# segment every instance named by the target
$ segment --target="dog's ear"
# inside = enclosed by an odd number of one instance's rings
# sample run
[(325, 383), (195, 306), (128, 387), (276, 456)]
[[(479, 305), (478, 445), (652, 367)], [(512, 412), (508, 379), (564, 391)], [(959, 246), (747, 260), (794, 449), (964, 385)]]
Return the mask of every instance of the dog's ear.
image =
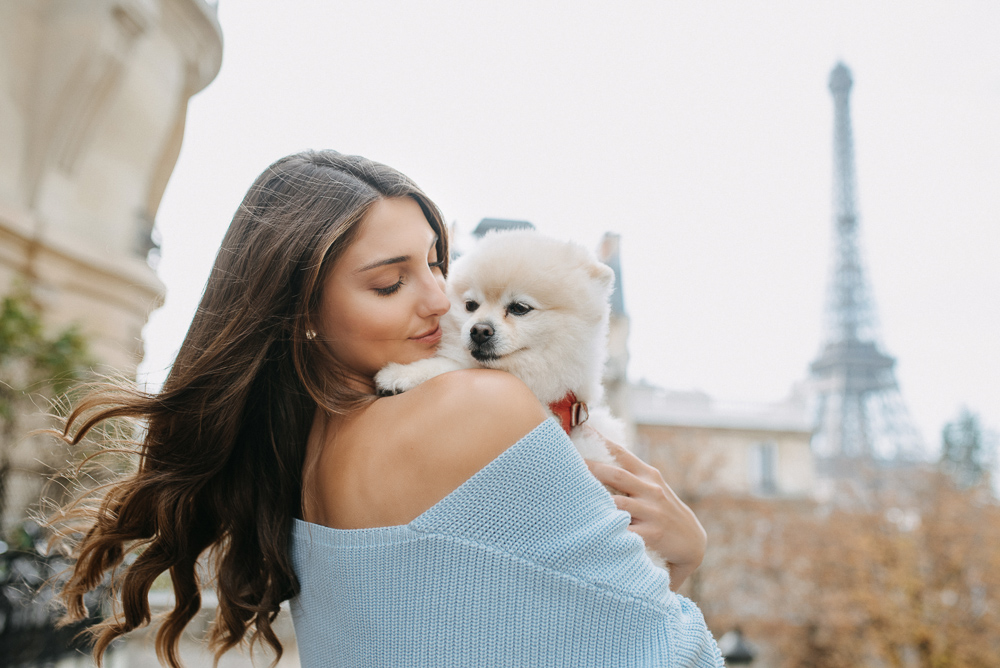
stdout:
[(615, 277), (613, 269), (602, 262), (592, 262), (588, 268), (588, 272), (590, 276), (610, 293), (614, 285)]

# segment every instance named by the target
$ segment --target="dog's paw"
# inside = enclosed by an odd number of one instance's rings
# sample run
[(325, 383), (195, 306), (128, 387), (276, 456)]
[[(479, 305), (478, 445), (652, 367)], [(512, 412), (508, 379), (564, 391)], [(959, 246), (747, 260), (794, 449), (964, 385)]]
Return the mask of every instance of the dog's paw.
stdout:
[(405, 392), (417, 386), (424, 378), (407, 365), (391, 363), (384, 367), (375, 375), (374, 379), (378, 396), (391, 396)]

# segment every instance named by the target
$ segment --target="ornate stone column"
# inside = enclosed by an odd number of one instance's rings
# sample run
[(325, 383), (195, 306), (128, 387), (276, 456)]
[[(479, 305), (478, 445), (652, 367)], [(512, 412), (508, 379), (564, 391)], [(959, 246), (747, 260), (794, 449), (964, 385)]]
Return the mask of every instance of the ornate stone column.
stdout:
[(141, 330), (150, 312), (162, 303), (164, 288), (146, 259), (155, 245), (150, 237), (158, 206), (181, 147), (188, 99), (214, 79), (221, 65), (222, 37), (214, 5), (198, 0), (38, 0), (0, 4), (0, 292), (8, 292), (15, 280), (27, 281), (51, 328), (77, 323), (89, 339), (94, 357), (115, 371), (132, 376), (142, 356)]
[[(132, 377), (143, 354), (141, 331), (151, 311), (161, 305), (165, 289), (147, 260), (154, 244), (151, 234), (160, 200), (179, 154), (189, 98), (213, 80), (221, 65), (222, 37), (214, 6), (200, 0), (33, 0), (29, 2), (0, 2), (0, 294), (7, 294), (19, 283), (27, 287), (42, 310), (46, 327), (56, 331), (76, 323), (87, 338), (91, 354), (104, 369)], [(54, 439), (26, 435), (38, 416), (24, 416), (12, 442), (1, 443), (9, 469), (4, 482), (1, 526), (18, 520), (38, 498), (51, 466), (60, 466)]]

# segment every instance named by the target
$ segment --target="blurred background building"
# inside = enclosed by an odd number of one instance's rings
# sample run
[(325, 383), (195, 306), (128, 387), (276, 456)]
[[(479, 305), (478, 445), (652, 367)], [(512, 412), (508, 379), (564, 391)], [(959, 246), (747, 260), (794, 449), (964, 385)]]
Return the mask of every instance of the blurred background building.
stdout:
[[(0, 3), (0, 294), (22, 293), (40, 314), (46, 333), (76, 326), (98, 371), (133, 377), (144, 353), (141, 332), (151, 312), (162, 304), (165, 289), (154, 271), (158, 248), (154, 228), (158, 207), (181, 148), (189, 99), (213, 80), (221, 67), (223, 39), (214, 4), (200, 0), (39, 0)], [(2, 529), (17, 526), (37, 502), (51, 465), (40, 454), (52, 441), (27, 436), (25, 426), (39, 426), (27, 415), (18, 431), (3, 441)], [(156, 665), (151, 643), (138, 636), (112, 651), (111, 666)], [(210, 665), (204, 651), (198, 647), (184, 653), (191, 665)], [(0, 633), (9, 633), (18, 615), (5, 613)], [(9, 653), (0, 664), (18, 659)]]
[(0, 73), (0, 250), (0, 288), (7, 292), (16, 280), (27, 282), (52, 327), (79, 323), (94, 355), (109, 367), (132, 376), (142, 356), (141, 331), (151, 310), (162, 304), (163, 288), (149, 262), (155, 257), (154, 223), (159, 204), (182, 143), (188, 99), (211, 82), (221, 67), (222, 35), (212, 6), (201, 0), (52, 0), (0, 4), (0, 44), (3, 50)]
[[(0, 3), (0, 294), (23, 288), (42, 313), (46, 329), (54, 331), (72, 324), (78, 327), (98, 368), (133, 377), (143, 352), (141, 333), (150, 312), (162, 304), (164, 289), (153, 268), (157, 250), (154, 228), (157, 209), (180, 150), (189, 98), (210, 83), (221, 67), (222, 35), (212, 6), (201, 0), (102, 0), (91, 2), (53, 1)], [(5, 505), (8, 522), (21, 515), (38, 490), (31, 449), (8, 442), (4, 447), (14, 450), (14, 475)]]

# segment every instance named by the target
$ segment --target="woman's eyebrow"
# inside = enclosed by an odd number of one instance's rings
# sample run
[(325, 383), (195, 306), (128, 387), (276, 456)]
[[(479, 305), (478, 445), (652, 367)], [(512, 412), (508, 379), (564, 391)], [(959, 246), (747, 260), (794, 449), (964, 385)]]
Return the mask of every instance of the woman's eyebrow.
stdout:
[[(406, 255), (404, 256), (398, 256), (382, 260), (376, 261), (362, 267), (354, 272), (356, 274), (361, 273), (380, 267), (393, 264), (409, 262), (412, 256)], [(438, 237), (436, 234), (432, 239), (429, 250), (434, 248), (438, 241)]]
[(393, 264), (408, 262), (411, 258), (408, 256), (399, 256), (373, 262), (355, 271), (354, 273), (361, 273), (380, 267)]

